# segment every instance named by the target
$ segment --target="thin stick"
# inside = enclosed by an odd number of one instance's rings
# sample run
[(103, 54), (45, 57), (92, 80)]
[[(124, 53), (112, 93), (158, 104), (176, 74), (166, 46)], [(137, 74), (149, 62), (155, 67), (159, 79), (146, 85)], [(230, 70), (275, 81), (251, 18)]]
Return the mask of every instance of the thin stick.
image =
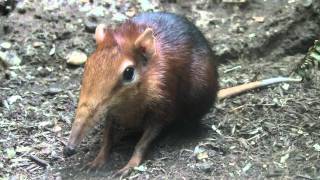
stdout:
[(48, 162), (33, 155), (29, 155), (30, 160), (34, 162), (40, 166), (45, 168), (50, 165), (49, 164)]

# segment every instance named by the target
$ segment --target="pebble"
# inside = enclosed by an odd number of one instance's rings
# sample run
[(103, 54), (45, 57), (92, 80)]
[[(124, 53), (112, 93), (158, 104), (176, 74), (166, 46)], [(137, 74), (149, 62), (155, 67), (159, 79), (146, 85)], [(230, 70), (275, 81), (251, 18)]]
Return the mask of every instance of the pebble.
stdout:
[(45, 44), (41, 42), (34, 42), (33, 45), (33, 47), (37, 48), (43, 46)]
[(14, 51), (8, 51), (4, 52), (0, 51), (0, 61), (1, 61), (8, 66), (17, 66), (21, 64), (21, 60)]
[(62, 130), (61, 125), (60, 127), (57, 123), (53, 128), (52, 131), (56, 133), (61, 131)]
[(25, 54), (28, 56), (32, 56), (36, 54), (35, 48), (30, 44), (26, 46), (25, 50)]
[(59, 93), (62, 92), (62, 89), (57, 87), (50, 87), (46, 92), (47, 95), (54, 95)]
[(154, 10), (156, 7), (152, 4), (154, 3), (152, 3), (148, 0), (138, 0), (138, 2), (139, 2), (142, 9), (144, 11)]
[(283, 85), (281, 86), (284, 90), (288, 91), (290, 86), (288, 83), (283, 83)]
[(43, 121), (39, 122), (38, 126), (41, 128), (50, 128), (54, 127), (55, 123), (54, 121), (50, 120), (48, 121)]
[(265, 21), (265, 17), (261, 16), (253, 16), (252, 19), (253, 17), (254, 21), (261, 23), (263, 23)]
[(80, 65), (85, 63), (87, 59), (87, 55), (82, 52), (76, 51), (74, 51), (68, 54), (66, 60), (67, 58), (67, 64), (76, 65)]
[(132, 17), (137, 14), (136, 10), (133, 8), (130, 9), (125, 12), (126, 16), (131, 17)]
[(207, 173), (211, 171), (212, 171), (213, 163), (211, 162), (205, 162), (201, 163), (197, 163), (196, 166), (198, 168), (202, 171)]
[(10, 42), (2, 42), (0, 45), (1, 48), (6, 49), (10, 49), (12, 45)]
[(302, 5), (305, 7), (310, 7), (312, 5), (313, 1), (314, 0), (302, 0)]
[(87, 16), (91, 16), (102, 17), (107, 13), (107, 10), (102, 6), (98, 6), (93, 8), (87, 13)]
[(49, 52), (49, 55), (52, 56), (55, 54), (55, 49), (56, 51), (55, 45), (53, 43), (52, 47)]
[(119, 13), (114, 13), (112, 19), (112, 21), (116, 21), (121, 22), (126, 20), (127, 19), (129, 18), (123, 14)]
[(21, 101), (22, 97), (18, 95), (12, 95), (14, 96), (10, 96), (7, 100), (8, 104), (10, 104), (10, 105), (14, 103), (18, 100), (20, 99)]
[(36, 74), (41, 77), (45, 77), (49, 75), (50, 75), (51, 72), (48, 68), (38, 67), (37, 70), (38, 73)]
[(10, 80), (17, 79), (17, 75), (18, 76), (14, 71), (6, 70), (5, 73), (7, 79), (12, 79)]
[(9, 104), (7, 100), (3, 100), (2, 102), (3, 106), (7, 109), (11, 109), (10, 108)]
[(67, 23), (65, 26), (67, 32), (71, 32), (71, 33), (77, 30), (77, 27), (71, 23)]
[(97, 25), (97, 18), (93, 16), (88, 17), (84, 22), (85, 28), (86, 31), (90, 33), (94, 33)]
[(58, 31), (57, 31), (55, 35), (57, 38), (57, 39), (62, 40), (70, 39), (72, 35), (72, 32), (67, 30), (66, 28), (66, 30), (62, 32)]
[(26, 2), (22, 1), (20, 2), (18, 2), (16, 8), (18, 12), (18, 13), (23, 14), (26, 12), (26, 7), (27, 9), (26, 4)]

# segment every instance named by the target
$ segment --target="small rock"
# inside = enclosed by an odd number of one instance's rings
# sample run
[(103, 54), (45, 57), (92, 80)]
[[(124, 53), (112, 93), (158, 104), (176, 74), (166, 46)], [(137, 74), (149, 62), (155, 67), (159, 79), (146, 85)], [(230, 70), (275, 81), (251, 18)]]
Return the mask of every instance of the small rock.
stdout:
[(57, 123), (53, 128), (52, 131), (56, 133), (61, 131), (62, 130), (61, 125), (60, 127)]
[(74, 51), (70, 53), (67, 56), (67, 63), (73, 65), (80, 65), (85, 63), (87, 59), (87, 55), (82, 52), (76, 51)]
[(44, 3), (45, 6), (43, 7), (44, 11), (53, 11), (57, 9), (62, 5), (60, 1), (50, 1), (50, 3)]
[(200, 153), (199, 152), (196, 156), (197, 160), (203, 160), (209, 158), (207, 151), (204, 152)]
[(41, 42), (34, 42), (33, 45), (33, 47), (37, 48), (43, 46), (45, 44)]
[(1, 52), (0, 50), (0, 60), (4, 62), (7, 66), (16, 66), (20, 65), (21, 61), (21, 60), (14, 51)]
[(29, 46), (28, 44), (25, 50), (25, 54), (28, 56), (32, 56), (36, 54), (35, 49), (30, 43)]
[(14, 148), (9, 148), (7, 149), (6, 150), (7, 158), (11, 159), (15, 157), (16, 155), (16, 150), (15, 152)]
[(131, 17), (132, 17), (137, 14), (137, 10), (133, 8), (131, 8), (125, 12), (126, 16)]
[(87, 20), (86, 19), (84, 23), (85, 27), (85, 30), (90, 33), (94, 33), (97, 25), (97, 18), (92, 16), (89, 16)]
[(49, 75), (51, 71), (47, 68), (39, 67), (37, 69), (38, 74), (37, 72), (37, 75), (41, 77), (45, 77)]
[(139, 3), (143, 11), (155, 10), (153, 9), (157, 8), (152, 4), (154, 3), (152, 3), (148, 0), (138, 0)]
[(4, 72), (6, 73), (5, 74), (7, 79), (12, 79), (10, 80), (15, 79), (16, 79), (18, 75), (13, 71), (8, 70)]
[(87, 46), (83, 38), (79, 37), (76, 37), (72, 39), (72, 46), (75, 47), (83, 48), (87, 47)]
[(71, 32), (71, 33), (77, 30), (77, 27), (71, 23), (67, 23), (65, 26), (65, 28), (67, 32)]
[(126, 20), (127, 18), (128, 20), (127, 16), (126, 16), (123, 14), (116, 12), (118, 13), (114, 13), (112, 19), (112, 21), (116, 21), (121, 22)]
[(56, 51), (55, 45), (53, 44), (51, 49), (50, 50), (49, 55), (52, 56), (55, 54), (55, 49)]
[(20, 1), (19, 3), (18, 1), (16, 8), (18, 12), (18, 13), (23, 14), (26, 12), (26, 7), (27, 9), (26, 4), (26, 2), (24, 1)]
[(21, 101), (22, 97), (18, 95), (12, 95), (14, 96), (10, 96), (7, 100), (7, 101), (10, 105), (14, 103), (18, 100), (20, 99)]
[(43, 148), (40, 152), (42, 155), (46, 155), (46, 156), (52, 153), (52, 148), (49, 146), (47, 146)]
[(197, 160), (203, 160), (208, 158), (209, 157), (208, 154), (207, 150), (199, 145), (195, 147), (194, 152), (195, 155)]
[(7, 100), (3, 100), (2, 102), (3, 106), (7, 109), (11, 109), (10, 108), (9, 104)]
[(43, 121), (39, 122), (38, 126), (41, 128), (50, 128), (54, 127), (55, 123), (54, 121), (50, 120), (48, 121)]
[(261, 16), (253, 16), (252, 19), (253, 17), (254, 21), (261, 23), (263, 23), (265, 19), (265, 17)]
[(200, 163), (197, 163), (196, 166), (198, 168), (204, 172), (208, 173), (208, 172), (212, 171), (213, 163), (211, 162), (204, 162)]
[(310, 7), (312, 5), (313, 1), (314, 0), (302, 0), (302, 5), (305, 7)]
[(53, 150), (52, 149), (51, 155), (51, 159), (56, 160), (60, 158), (59, 154), (55, 151)]
[(61, 88), (54, 87), (50, 87), (46, 92), (45, 94), (50, 95), (54, 95), (59, 93), (63, 91), (62, 90)]
[(313, 146), (316, 151), (319, 152), (320, 152), (320, 145), (318, 144), (314, 144)]
[(288, 91), (290, 86), (288, 83), (284, 83), (281, 87), (285, 90)]
[(1, 48), (6, 49), (10, 49), (12, 45), (10, 42), (2, 42), (0, 45)]
[(242, 168), (242, 172), (245, 173), (252, 167), (252, 164), (250, 162), (248, 163)]
[(252, 33), (248, 35), (249, 39), (254, 39), (257, 35), (254, 33)]
[(87, 16), (88, 16), (103, 17), (107, 12), (105, 8), (102, 6), (98, 6), (90, 10), (87, 14)]
[(139, 165), (141, 166), (134, 167), (134, 170), (142, 172), (145, 172), (147, 169), (147, 167), (143, 165)]
[(71, 38), (72, 32), (67, 30), (66, 28), (66, 30), (62, 32), (60, 31), (55, 32), (55, 35), (58, 40), (63, 40), (70, 39)]

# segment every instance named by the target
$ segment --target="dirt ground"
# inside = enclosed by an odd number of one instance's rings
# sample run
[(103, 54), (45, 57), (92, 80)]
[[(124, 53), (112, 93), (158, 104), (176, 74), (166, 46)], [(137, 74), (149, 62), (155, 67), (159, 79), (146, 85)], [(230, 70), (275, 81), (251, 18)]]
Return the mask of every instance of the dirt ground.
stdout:
[[(131, 0), (114, 1), (108, 0), (90, 2), (86, 0), (61, 1), (57, 0), (25, 1), (13, 2), (11, 9), (4, 8), (5, 1), (0, 0), (0, 53), (12, 52), (22, 61), (16, 65), (5, 68), (0, 62), (0, 179), (111, 179), (111, 175), (127, 163), (140, 134), (121, 132), (126, 135), (113, 147), (110, 158), (105, 167), (97, 172), (82, 171), (81, 168), (95, 156), (98, 150), (101, 132), (101, 127), (96, 127), (81, 144), (77, 154), (69, 158), (63, 157), (62, 150), (70, 131), (79, 92), (83, 65), (71, 66), (66, 64), (66, 56), (75, 49), (89, 55), (94, 49), (93, 33), (95, 25), (101, 22), (111, 25), (121, 22), (142, 11), (169, 11), (186, 16), (198, 26), (208, 39), (219, 63), (220, 83), (223, 88), (252, 81), (281, 75), (286, 77), (304, 56), (309, 48), (320, 35), (320, 1), (313, 0), (249, 0), (242, 2), (219, 0), (199, 0), (195, 1), (165, 0), (159, 1)], [(253, 91), (218, 102), (209, 114), (204, 117), (201, 126), (194, 128), (173, 127), (163, 133), (154, 143), (143, 164), (134, 170), (127, 179), (311, 179), (320, 179), (320, 90), (319, 71), (315, 71), (315, 77), (312, 81), (303, 83), (284, 83)], [(44, 164), (31, 160), (30, 156), (43, 160)]]

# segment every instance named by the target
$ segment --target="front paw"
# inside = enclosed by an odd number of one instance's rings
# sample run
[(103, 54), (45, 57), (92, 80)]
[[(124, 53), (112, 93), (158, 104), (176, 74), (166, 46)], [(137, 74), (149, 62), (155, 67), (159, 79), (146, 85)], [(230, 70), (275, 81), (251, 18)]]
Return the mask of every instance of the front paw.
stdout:
[(118, 178), (122, 179), (129, 176), (134, 169), (135, 166), (126, 165), (126, 166), (116, 172), (113, 176), (114, 178), (116, 177), (120, 177)]

